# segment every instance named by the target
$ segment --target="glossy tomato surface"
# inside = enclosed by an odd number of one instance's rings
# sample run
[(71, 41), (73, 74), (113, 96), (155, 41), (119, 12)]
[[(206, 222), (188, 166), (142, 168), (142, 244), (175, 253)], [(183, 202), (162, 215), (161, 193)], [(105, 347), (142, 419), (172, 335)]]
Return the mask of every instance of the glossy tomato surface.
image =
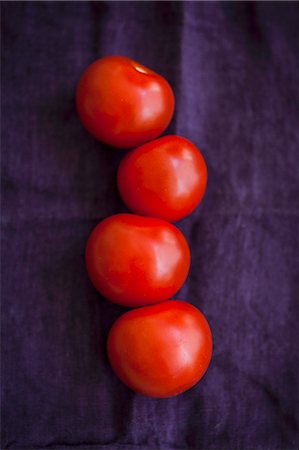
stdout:
[(160, 218), (170, 221), (175, 221), (181, 219), (193, 211), (202, 199), (206, 188), (207, 178), (207, 171), (204, 159), (199, 151), (191, 142), (184, 138), (170, 135), (153, 141), (129, 152), (121, 162), (118, 171), (118, 186), (121, 197), (130, 210), (136, 213)]
[(171, 87), (163, 77), (129, 58), (120, 56), (108, 56), (97, 60), (87, 67), (78, 84), (76, 94), (77, 111), (81, 122), (90, 133), (99, 140), (109, 145), (120, 148), (128, 148), (138, 146), (159, 136), (167, 127), (172, 117), (174, 109), (174, 96)]
[(190, 388), (199, 381), (205, 372), (210, 362), (212, 351), (212, 338), (209, 326), (205, 318), (197, 308), (183, 301), (175, 300), (130, 311), (119, 317), (110, 330), (107, 347), (109, 359), (116, 374), (123, 382), (133, 390), (146, 396), (157, 397), (167, 397), (179, 394)]
[(86, 248), (86, 265), (89, 276), (95, 287), (104, 297), (118, 304), (135, 307), (160, 302), (174, 295), (182, 286), (188, 273), (190, 264), (190, 254), (188, 245), (182, 233), (174, 226), (160, 219), (152, 218), (129, 214), (118, 214), (106, 218), (95, 227), (88, 240)]

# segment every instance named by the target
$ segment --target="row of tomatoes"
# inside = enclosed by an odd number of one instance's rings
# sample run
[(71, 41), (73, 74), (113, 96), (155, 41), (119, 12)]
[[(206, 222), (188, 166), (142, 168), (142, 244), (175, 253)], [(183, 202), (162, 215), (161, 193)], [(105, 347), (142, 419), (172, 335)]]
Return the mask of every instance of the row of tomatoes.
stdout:
[(207, 177), (206, 165), (198, 149), (188, 140), (178, 136), (167, 136), (156, 139), (166, 128), (172, 117), (174, 109), (174, 96), (171, 88), (163, 77), (128, 58), (116, 56), (100, 58), (88, 67), (79, 81), (76, 95), (78, 115), (85, 128), (98, 139), (109, 145), (120, 148), (138, 147), (128, 153), (119, 166), (117, 180), (119, 191), (124, 202), (134, 214), (119, 214), (108, 217), (97, 225), (89, 237), (86, 248), (86, 263), (89, 276), (96, 289), (108, 300), (122, 305), (137, 308), (122, 315), (113, 325), (108, 336), (108, 357), (115, 372), (122, 381), (135, 391), (147, 396), (166, 397), (179, 394), (194, 385), (204, 374), (210, 362), (212, 350), (212, 337), (207, 321), (197, 308), (181, 300), (169, 300), (182, 287), (190, 268), (190, 252), (188, 244), (182, 233), (171, 222), (181, 219), (195, 209), (205, 192)]

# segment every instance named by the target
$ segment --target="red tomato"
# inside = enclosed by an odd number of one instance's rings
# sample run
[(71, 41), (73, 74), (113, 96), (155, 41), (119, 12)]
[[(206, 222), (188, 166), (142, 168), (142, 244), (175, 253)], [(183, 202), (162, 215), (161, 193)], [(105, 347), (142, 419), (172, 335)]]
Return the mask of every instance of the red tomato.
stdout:
[(135, 213), (157, 217), (170, 221), (175, 221), (184, 217), (193, 211), (204, 195), (207, 179), (207, 171), (205, 162), (199, 150), (188, 140), (178, 136), (165, 136), (135, 149), (127, 154), (120, 164), (118, 172), (118, 184), (120, 195), (127, 206)]
[(116, 374), (123, 382), (133, 390), (146, 396), (157, 397), (167, 397), (179, 394), (190, 388), (199, 381), (205, 372), (210, 362), (212, 351), (212, 338), (209, 326), (205, 318), (197, 308), (183, 301), (175, 300), (130, 311), (119, 317), (110, 330), (107, 347), (109, 359)]
[(174, 109), (174, 97), (172, 89), (166, 80), (161, 76), (131, 59), (126, 57), (116, 56), (108, 56), (97, 60), (88, 67), (83, 74), (77, 86), (76, 99), (79, 118), (88, 131), (98, 139), (109, 145), (121, 148), (127, 148), (137, 146), (156, 138), (166, 129), (172, 117)]
[(92, 232), (88, 240), (86, 250), (86, 261), (88, 274), (95, 287), (104, 297), (118, 304), (135, 307), (164, 301), (175, 294), (182, 286), (188, 273), (190, 264), (190, 254), (188, 245), (182, 233), (174, 226), (162, 220), (129, 214), (119, 214), (108, 217), (98, 224)]

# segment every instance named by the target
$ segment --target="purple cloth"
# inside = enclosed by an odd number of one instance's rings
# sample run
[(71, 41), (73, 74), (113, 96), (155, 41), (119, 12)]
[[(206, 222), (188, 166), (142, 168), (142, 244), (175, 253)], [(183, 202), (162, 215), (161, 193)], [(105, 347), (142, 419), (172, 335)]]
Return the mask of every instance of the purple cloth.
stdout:
[[(120, 2), (4, 2), (2, 6), (2, 194), (3, 200), (2, 223), (2, 449), (173, 449), (294, 449), (299, 447), (298, 430), (298, 237), (299, 94), (298, 3)], [(115, 177), (118, 163), (125, 152), (112, 150), (91, 138), (80, 125), (74, 107), (74, 92), (76, 83), (85, 67), (96, 58), (112, 54), (127, 55), (165, 76), (174, 87), (177, 112), (166, 134), (178, 134), (191, 140), (200, 148), (207, 162), (209, 176), (208, 187), (202, 206), (178, 225), (191, 244), (192, 264), (188, 280), (176, 297), (192, 302), (208, 317), (214, 337), (214, 354), (209, 370), (200, 383), (180, 396), (164, 400), (150, 399), (134, 394), (115, 377), (108, 363), (105, 347), (107, 333), (114, 320), (126, 310), (106, 301), (94, 290), (85, 273), (84, 249), (87, 236), (96, 223), (106, 216), (126, 210), (117, 193)]]

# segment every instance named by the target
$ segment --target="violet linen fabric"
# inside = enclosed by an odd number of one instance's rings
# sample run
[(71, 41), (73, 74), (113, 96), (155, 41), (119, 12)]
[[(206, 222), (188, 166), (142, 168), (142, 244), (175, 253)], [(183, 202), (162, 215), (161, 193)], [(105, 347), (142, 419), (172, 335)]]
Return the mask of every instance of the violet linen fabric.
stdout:
[[(2, 449), (96, 449), (100, 450), (259, 449), (298, 449), (298, 262), (299, 84), (299, 3), (184, 2), (2, 2), (2, 399)], [(74, 103), (75, 86), (83, 70), (95, 59), (110, 54), (126, 55), (164, 75), (172, 85), (176, 98), (176, 115), (165, 133), (182, 135), (198, 146), (206, 160), (209, 174), (207, 191), (201, 206), (191, 215), (177, 224), (190, 243), (192, 258), (190, 274), (183, 288), (175, 297), (191, 302), (207, 316), (214, 336), (214, 353), (208, 372), (194, 388), (179, 396), (163, 400), (146, 398), (132, 392), (115, 377), (108, 363), (105, 347), (107, 334), (113, 322), (125, 309), (108, 302), (95, 291), (86, 275), (84, 257), (85, 240), (96, 223), (111, 214), (126, 211), (116, 189), (116, 172), (119, 161), (126, 152), (113, 150), (90, 137), (78, 121)]]

